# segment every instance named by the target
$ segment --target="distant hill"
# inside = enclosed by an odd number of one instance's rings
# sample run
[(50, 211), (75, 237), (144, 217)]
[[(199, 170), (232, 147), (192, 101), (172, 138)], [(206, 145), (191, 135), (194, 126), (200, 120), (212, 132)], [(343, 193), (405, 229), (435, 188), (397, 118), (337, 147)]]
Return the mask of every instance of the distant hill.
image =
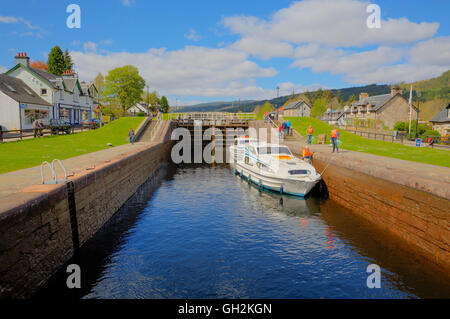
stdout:
[[(274, 107), (278, 108), (284, 105), (289, 99), (293, 98), (292, 94), (268, 100), (254, 100), (244, 101), (222, 102), (218, 102), (204, 103), (190, 106), (180, 107), (178, 111), (183, 112), (253, 112), (256, 106), (260, 106), (267, 102), (271, 103)], [(379, 85), (373, 84), (367, 86), (336, 89), (332, 90), (335, 95), (340, 91), (343, 99), (347, 100), (351, 95), (355, 95), (358, 99), (360, 93), (365, 92), (371, 96), (374, 95), (385, 94), (390, 92), (390, 86), (386, 85)], [(302, 94), (297, 94), (294, 98), (298, 98)]]
[[(450, 69), (437, 77), (426, 80), (409, 83), (402, 83), (399, 85), (403, 90), (403, 96), (407, 99), (409, 99), (411, 85), (413, 89), (413, 101), (414, 105), (419, 106), (420, 110), (419, 116), (421, 120), (429, 120), (446, 106), (450, 101)], [(419, 104), (417, 97), (417, 91), (422, 93)]]
[[(412, 83), (402, 83), (398, 84), (403, 90), (403, 96), (409, 100), (409, 91), (412, 84), (413, 88), (413, 102), (417, 106), (417, 92), (421, 91), (422, 95), (419, 106), (421, 110), (420, 115), (420, 119), (425, 120), (429, 120), (443, 108), (450, 100), (450, 69), (438, 77)], [(178, 112), (253, 112), (256, 107), (268, 102), (273, 106), (277, 108), (282, 106), (291, 99), (296, 99), (305, 93), (294, 95), (289, 95), (267, 100), (256, 100), (225, 102), (218, 102), (204, 103), (190, 106), (180, 107)], [(366, 92), (371, 96), (390, 93), (390, 85), (382, 85), (372, 84), (365, 86), (344, 88), (331, 90), (336, 97), (339, 93), (342, 101), (347, 101), (353, 95), (358, 99), (360, 93)], [(343, 107), (343, 103), (335, 107)], [(337, 103), (335, 98), (332, 103)]]

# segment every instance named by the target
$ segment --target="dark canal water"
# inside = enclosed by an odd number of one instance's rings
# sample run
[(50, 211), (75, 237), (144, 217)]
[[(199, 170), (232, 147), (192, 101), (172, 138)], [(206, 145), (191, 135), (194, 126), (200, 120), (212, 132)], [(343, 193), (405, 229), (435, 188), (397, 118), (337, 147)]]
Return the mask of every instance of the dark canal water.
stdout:
[[(450, 297), (450, 285), (438, 272), (406, 250), (389, 236), (340, 208), (332, 206), (329, 201), (312, 197), (305, 200), (278, 195), (259, 191), (234, 175), (228, 166), (210, 166), (206, 165), (178, 167), (168, 165), (157, 178), (146, 183), (139, 191), (112, 219), (102, 230), (83, 246), (77, 259), (70, 262), (80, 264), (82, 273), (82, 289), (67, 290), (65, 267), (46, 284), (36, 297), (115, 298), (391, 298)], [(378, 264), (381, 268), (381, 289), (368, 289), (366, 282), (369, 275), (366, 271), (369, 264)]]

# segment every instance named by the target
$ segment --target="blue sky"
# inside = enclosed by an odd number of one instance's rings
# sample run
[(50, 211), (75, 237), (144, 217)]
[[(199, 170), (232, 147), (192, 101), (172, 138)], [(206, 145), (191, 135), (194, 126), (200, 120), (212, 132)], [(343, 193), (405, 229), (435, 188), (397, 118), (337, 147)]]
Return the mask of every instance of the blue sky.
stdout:
[[(141, 0), (53, 1), (24, 0), (3, 2), (0, 11), (0, 72), (13, 66), (13, 56), (18, 52), (25, 52), (34, 60), (46, 60), (46, 55), (55, 44), (71, 51), (81, 78), (89, 81), (99, 72), (105, 74), (112, 68), (129, 64), (137, 66), (151, 88), (181, 104), (190, 104), (203, 101), (270, 98), (276, 95), (275, 87), (280, 86), (282, 94), (323, 87), (338, 88), (375, 83), (409, 82), (435, 76), (450, 68), (450, 24), (448, 16), (450, 1), (444, 0), (416, 1), (374, 1), (381, 9), (381, 28), (369, 30), (365, 22), (369, 14), (365, 10), (369, 2), (356, 0), (250, 1), (155, 1)], [(81, 7), (81, 29), (68, 29), (66, 7), (73, 2)]]

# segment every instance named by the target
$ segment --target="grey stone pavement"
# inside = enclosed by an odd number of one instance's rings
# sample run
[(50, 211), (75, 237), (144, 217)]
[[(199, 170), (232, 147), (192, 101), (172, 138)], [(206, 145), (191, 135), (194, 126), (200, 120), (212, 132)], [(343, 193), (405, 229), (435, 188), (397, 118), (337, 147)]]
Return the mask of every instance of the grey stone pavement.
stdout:
[[(99, 151), (82, 155), (64, 160), (62, 162), (69, 176), (69, 177), (81, 172), (86, 171), (107, 163), (116, 158), (133, 153), (141, 149), (147, 148), (155, 143), (150, 140), (149, 130), (153, 129), (153, 125), (149, 125), (143, 133), (139, 142), (113, 147)], [(23, 193), (25, 189), (32, 193), (34, 189), (29, 187), (42, 185), (41, 170), (40, 166), (28, 168), (3, 174), (0, 174), (0, 208), (8, 199), (8, 197)], [(44, 176), (47, 182), (51, 177), (51, 172), (48, 166), (44, 168)], [(58, 164), (55, 164), (57, 174), (59, 179), (63, 178), (64, 173)], [(54, 185), (49, 185), (36, 188), (36, 192), (40, 190), (50, 189), (54, 188)], [(167, 128), (163, 125), (161, 125), (155, 135), (156, 140), (159, 134)]]

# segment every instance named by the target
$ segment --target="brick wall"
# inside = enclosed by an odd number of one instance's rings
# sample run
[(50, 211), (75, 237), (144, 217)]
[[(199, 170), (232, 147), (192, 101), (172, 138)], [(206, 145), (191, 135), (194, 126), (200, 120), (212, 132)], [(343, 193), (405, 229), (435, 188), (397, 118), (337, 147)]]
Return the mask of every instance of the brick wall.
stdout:
[[(65, 263), (73, 256), (72, 234), (66, 185), (51, 186), (47, 192), (36, 194), (20, 205), (6, 212), (2, 212), (0, 222), (0, 298), (18, 298), (29, 297), (41, 286)], [(73, 178), (80, 245), (87, 241), (136, 191), (158, 168), (165, 161), (169, 159), (172, 141), (150, 145), (138, 150), (132, 154), (125, 155), (91, 171), (78, 175)]]
[[(450, 270), (450, 222), (449, 200), (426, 192), (362, 173), (345, 167), (337, 162), (329, 166), (323, 176), (329, 192), (330, 200), (348, 209), (353, 213), (365, 218), (381, 228), (387, 230), (401, 240), (414, 251), (425, 257), (441, 268)], [(320, 173), (327, 165), (326, 157), (321, 158), (314, 158), (314, 165)]]

